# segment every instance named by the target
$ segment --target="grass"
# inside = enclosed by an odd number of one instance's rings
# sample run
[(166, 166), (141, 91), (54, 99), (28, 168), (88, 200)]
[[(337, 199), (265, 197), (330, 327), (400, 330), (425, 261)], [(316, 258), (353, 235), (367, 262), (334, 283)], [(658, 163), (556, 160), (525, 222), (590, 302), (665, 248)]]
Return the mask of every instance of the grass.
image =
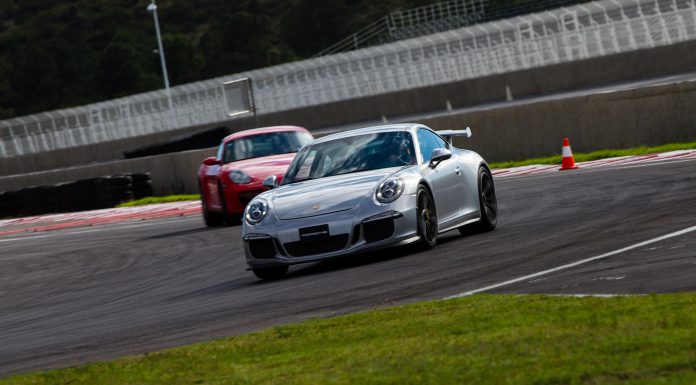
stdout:
[(532, 295), (478, 295), (455, 300), (427, 302), (326, 319), (315, 319), (297, 324), (276, 327), (260, 332), (78, 367), (12, 377), (0, 380), (0, 384), (282, 384), (644, 384), (696, 384), (696, 293), (605, 298), (581, 298)]
[(166, 203), (184, 201), (200, 200), (200, 194), (192, 194), (190, 195), (180, 195), (160, 196), (156, 196), (148, 197), (123, 203), (116, 206), (117, 207), (127, 207), (140, 206), (144, 205)]
[[(684, 143), (674, 143), (651, 147), (645, 147), (645, 146), (626, 149), (608, 149), (590, 152), (591, 153), (574, 153), (574, 158), (576, 162), (583, 162), (614, 157), (649, 154), (681, 150), (696, 149), (696, 142), (688, 142)], [(499, 162), (489, 164), (491, 168), (505, 168), (532, 165), (545, 164), (561, 164), (562, 159), (561, 155), (556, 155), (552, 156), (517, 161)]]

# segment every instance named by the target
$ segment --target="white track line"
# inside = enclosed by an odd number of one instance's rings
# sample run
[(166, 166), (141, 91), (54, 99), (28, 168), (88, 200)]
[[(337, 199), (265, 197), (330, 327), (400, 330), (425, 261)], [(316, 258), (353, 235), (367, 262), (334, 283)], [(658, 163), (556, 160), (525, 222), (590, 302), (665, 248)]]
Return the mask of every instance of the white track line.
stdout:
[(632, 245), (624, 248), (600, 255), (553, 268), (524, 276), (510, 280), (451, 296), (444, 298), (445, 300), (467, 296), (505, 286), (539, 277), (545, 275), (574, 267), (594, 261), (602, 259), (631, 250), (638, 248), (667, 239), (675, 237), (692, 232), (696, 231), (696, 225), (688, 228)]

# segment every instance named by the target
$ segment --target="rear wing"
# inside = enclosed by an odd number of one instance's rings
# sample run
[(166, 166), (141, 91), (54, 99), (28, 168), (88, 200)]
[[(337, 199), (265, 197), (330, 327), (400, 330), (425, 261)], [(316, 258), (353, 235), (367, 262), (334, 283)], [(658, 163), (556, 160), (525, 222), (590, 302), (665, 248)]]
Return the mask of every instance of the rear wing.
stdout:
[(464, 136), (468, 138), (472, 137), (472, 133), (470, 127), (468, 127), (464, 130), (450, 130), (436, 131), (436, 133), (443, 137), (446, 140), (451, 144), (452, 144), (453, 137), (458, 136)]

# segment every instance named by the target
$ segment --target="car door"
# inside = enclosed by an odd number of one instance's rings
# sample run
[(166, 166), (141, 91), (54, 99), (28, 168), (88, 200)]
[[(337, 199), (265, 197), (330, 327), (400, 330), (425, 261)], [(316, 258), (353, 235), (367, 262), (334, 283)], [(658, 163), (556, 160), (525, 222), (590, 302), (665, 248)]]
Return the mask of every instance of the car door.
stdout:
[(440, 162), (435, 169), (428, 167), (432, 151), (436, 148), (444, 148), (448, 147), (447, 143), (429, 130), (420, 127), (417, 132), (417, 138), (419, 143), (419, 147), (423, 160), (423, 176), (429, 183), (433, 191), (433, 197), (437, 211), (438, 221), (442, 227), (446, 226), (448, 221), (455, 220), (458, 216), (462, 202), (462, 198), (460, 193), (462, 184), (462, 177), (461, 166), (457, 160), (452, 158)]

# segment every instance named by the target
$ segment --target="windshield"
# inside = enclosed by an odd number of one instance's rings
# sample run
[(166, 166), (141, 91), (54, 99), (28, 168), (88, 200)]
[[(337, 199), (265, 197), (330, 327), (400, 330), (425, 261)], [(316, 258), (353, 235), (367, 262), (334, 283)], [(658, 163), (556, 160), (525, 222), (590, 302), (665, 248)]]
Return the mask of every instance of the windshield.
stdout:
[(308, 143), (313, 139), (309, 133), (300, 131), (287, 131), (283, 132), (278, 132), (261, 134), (239, 138), (224, 144), (223, 159), (223, 163), (228, 163), (241, 160), (295, 152)]
[(330, 141), (313, 144), (302, 149), (294, 159), (282, 181), (282, 185), (306, 180), (350, 173), (416, 164), (416, 158), (411, 133), (400, 131), (360, 135), (336, 139)]

